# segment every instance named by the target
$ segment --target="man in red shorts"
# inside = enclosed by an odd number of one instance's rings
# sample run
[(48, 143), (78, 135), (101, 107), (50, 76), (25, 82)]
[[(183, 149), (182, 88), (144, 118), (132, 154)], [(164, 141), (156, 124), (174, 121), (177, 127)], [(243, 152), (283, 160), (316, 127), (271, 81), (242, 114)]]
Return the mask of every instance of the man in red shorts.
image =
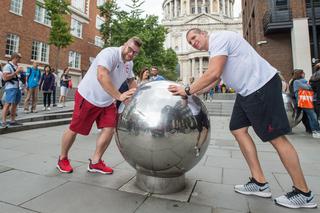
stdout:
[[(113, 169), (105, 165), (102, 156), (110, 143), (113, 136), (115, 126), (117, 121), (116, 117), (117, 111), (114, 102), (115, 100), (124, 101), (131, 97), (134, 92), (137, 85), (134, 79), (133, 66), (132, 59), (139, 53), (142, 42), (138, 37), (131, 37), (122, 47), (111, 47), (103, 49), (97, 56), (91, 65), (88, 71), (78, 86), (78, 90), (75, 95), (75, 104), (71, 124), (62, 137), (61, 150), (60, 156), (58, 161), (57, 168), (60, 172), (69, 173), (73, 172), (73, 169), (68, 158), (68, 153), (75, 139), (77, 134), (88, 135), (95, 121), (98, 128), (102, 130), (96, 142), (96, 149), (89, 161), (88, 171), (91, 172), (106, 174), (113, 174)], [(118, 90), (122, 83), (127, 80), (129, 90), (121, 94)]]

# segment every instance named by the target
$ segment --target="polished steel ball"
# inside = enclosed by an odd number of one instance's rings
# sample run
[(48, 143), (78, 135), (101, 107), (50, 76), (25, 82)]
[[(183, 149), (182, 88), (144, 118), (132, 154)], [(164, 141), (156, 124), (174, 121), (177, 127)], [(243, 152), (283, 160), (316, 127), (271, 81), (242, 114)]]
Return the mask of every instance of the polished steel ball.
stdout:
[(167, 81), (154, 81), (143, 84), (139, 87), (129, 103), (120, 114), (116, 130), (116, 141), (121, 153), (128, 163), (136, 169), (138, 173), (149, 176), (164, 178), (171, 178), (180, 176), (193, 167), (198, 163), (204, 154), (208, 146), (210, 137), (210, 124), (206, 107), (199, 98), (195, 96), (191, 96), (185, 99), (179, 96), (173, 96), (168, 90), (169, 85), (178, 83)]
[(297, 111), (297, 109), (295, 109), (293, 101), (290, 94), (288, 93), (282, 93), (282, 95), (285, 107), (286, 112), (289, 122), (291, 128), (292, 128), (299, 124), (299, 123), (302, 119), (302, 113), (301, 111)]

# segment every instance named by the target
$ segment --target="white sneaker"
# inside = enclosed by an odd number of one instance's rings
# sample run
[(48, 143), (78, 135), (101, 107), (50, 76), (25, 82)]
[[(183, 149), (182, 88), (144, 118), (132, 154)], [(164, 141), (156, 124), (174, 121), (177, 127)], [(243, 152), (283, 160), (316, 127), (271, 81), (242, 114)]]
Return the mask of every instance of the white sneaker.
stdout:
[(27, 114), (31, 112), (28, 110), (24, 110), (24, 114), (25, 113)]
[(45, 107), (41, 110), (46, 111), (48, 109)]
[(314, 138), (320, 138), (320, 132), (318, 131), (313, 131), (312, 136)]
[(306, 196), (302, 194), (302, 192), (298, 189), (294, 187), (293, 186), (293, 191), (290, 192), (275, 199), (274, 200), (276, 204), (290, 208), (296, 208), (294, 209), (301, 208), (316, 208), (317, 206), (316, 200), (314, 195), (311, 191), (310, 194), (310, 196)]
[(246, 195), (254, 195), (265, 198), (269, 198), (272, 196), (269, 185), (270, 184), (266, 183), (262, 186), (259, 186), (257, 182), (254, 178), (250, 178), (250, 181), (247, 183), (243, 185), (238, 185), (234, 186), (234, 190), (239, 193)]
[(58, 104), (58, 107), (61, 108), (64, 106), (62, 104)]
[(49, 111), (52, 109), (49, 107), (46, 109)]

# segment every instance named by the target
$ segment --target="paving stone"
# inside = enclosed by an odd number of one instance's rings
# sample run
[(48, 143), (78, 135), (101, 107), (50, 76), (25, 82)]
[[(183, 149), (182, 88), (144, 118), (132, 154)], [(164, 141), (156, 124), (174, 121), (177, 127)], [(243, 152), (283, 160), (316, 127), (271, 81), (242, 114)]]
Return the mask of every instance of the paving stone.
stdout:
[[(22, 170), (28, 172), (44, 175), (49, 176), (55, 176), (59, 174), (58, 170), (56, 169), (57, 159), (43, 154), (30, 154), (21, 157), (6, 161), (1, 162), (1, 166), (2, 165), (16, 169)], [(72, 161), (72, 165), (75, 169), (81, 165), (83, 165), (84, 164), (78, 162)]]
[(218, 183), (222, 183), (222, 168), (218, 168), (205, 166), (198, 165), (186, 173), (186, 177), (190, 179), (200, 180), (210, 182)]
[(5, 203), (0, 202), (0, 212), (5, 213), (34, 213), (34, 211), (28, 210), (24, 208), (22, 208), (18, 206), (12, 205)]
[(248, 212), (248, 203), (245, 196), (238, 194), (233, 191), (233, 186), (229, 185), (218, 184), (205, 182), (201, 181), (198, 181), (190, 199), (190, 203), (194, 203), (199, 204), (211, 206), (215, 208), (220, 208), (232, 210)]
[(0, 149), (0, 164), (3, 161), (5, 161), (17, 158), (22, 156), (27, 155), (27, 154), (23, 152), (17, 151), (6, 149)]
[(81, 213), (86, 213), (90, 212), (95, 213), (131, 213), (135, 211), (142, 203), (145, 199), (145, 197), (140, 195), (118, 191), (90, 185), (70, 182), (71, 183), (66, 183), (63, 187), (59, 187), (32, 200), (23, 204), (22, 206), (30, 209), (44, 213), (68, 213), (72, 212)]
[(196, 180), (186, 178), (185, 183), (186, 181), (186, 186), (184, 190), (175, 193), (162, 195), (158, 194), (151, 194), (152, 197), (154, 197), (166, 199), (178, 201), (185, 202), (187, 202), (189, 199), (196, 183)]
[(212, 208), (208, 206), (199, 205), (188, 203), (179, 202), (167, 200), (160, 199), (156, 199), (151, 197), (152, 198), (149, 198), (139, 207), (135, 213), (162, 213), (166, 212), (171, 213), (196, 213), (194, 212), (201, 213), (210, 213), (212, 212)]
[(11, 170), (0, 174), (0, 200), (8, 203), (18, 205), (31, 199), (36, 197), (61, 185), (67, 181), (60, 178), (50, 177), (46, 177), (42, 176), (21, 171)]
[(128, 182), (135, 176), (135, 172), (134, 172), (130, 170), (129, 171), (121, 169), (114, 169), (114, 173), (111, 175), (105, 175), (98, 173), (91, 173), (87, 171), (87, 165), (83, 165), (75, 169), (73, 173), (68, 174), (64, 173), (60, 173), (59, 176), (60, 176), (74, 182), (78, 182), (85, 183), (98, 186), (105, 187), (113, 189), (118, 189), (122, 186)]
[(0, 173), (5, 172), (11, 170), (12, 170), (12, 168), (4, 166), (1, 166), (0, 164)]

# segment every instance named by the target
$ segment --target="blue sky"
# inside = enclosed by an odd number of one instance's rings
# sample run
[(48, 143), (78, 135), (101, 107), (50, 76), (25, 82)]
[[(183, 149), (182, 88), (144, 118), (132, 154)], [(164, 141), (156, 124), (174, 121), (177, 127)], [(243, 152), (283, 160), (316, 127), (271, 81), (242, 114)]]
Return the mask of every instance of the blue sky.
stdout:
[[(161, 21), (162, 17), (162, 6), (163, 0), (145, 0), (145, 2), (142, 6), (141, 8), (145, 11), (146, 14), (150, 14), (159, 16)], [(119, 7), (125, 10), (128, 10), (128, 7), (124, 6), (127, 4), (131, 4), (132, 1), (130, 0), (116, 0), (117, 3)], [(237, 17), (241, 11), (241, 0), (235, 0), (234, 16)]]

